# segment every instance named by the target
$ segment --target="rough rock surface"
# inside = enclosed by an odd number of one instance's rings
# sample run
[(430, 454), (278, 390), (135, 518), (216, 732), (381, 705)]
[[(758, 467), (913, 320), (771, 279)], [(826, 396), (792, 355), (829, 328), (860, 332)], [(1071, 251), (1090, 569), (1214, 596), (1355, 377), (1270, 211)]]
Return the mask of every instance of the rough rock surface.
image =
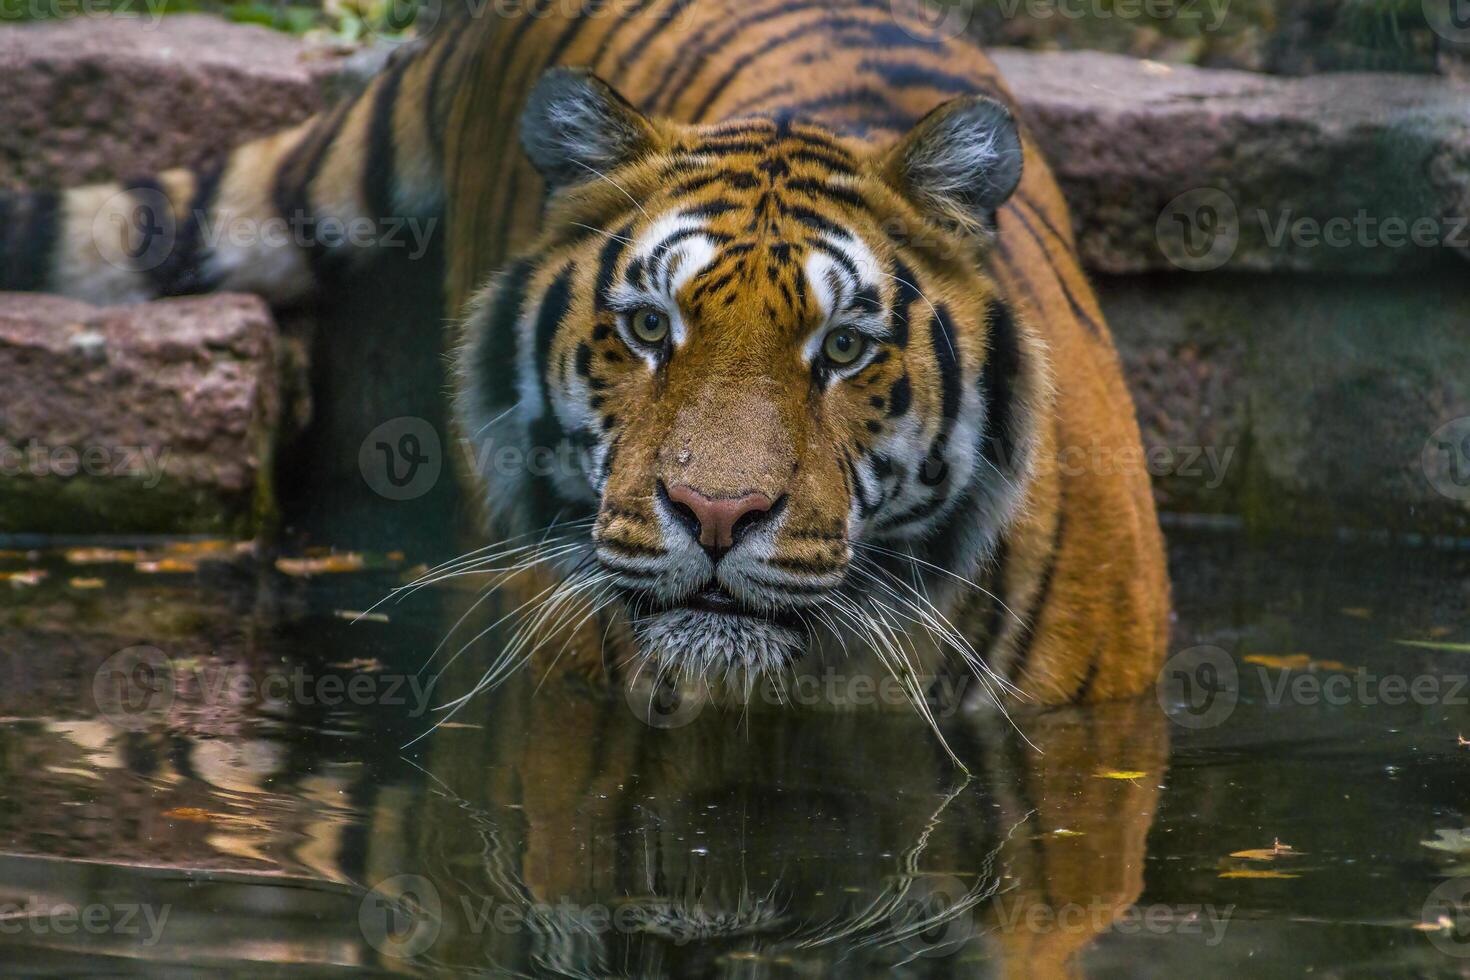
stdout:
[[(1464, 256), (1470, 253), (1470, 85), (1429, 77), (1386, 74), (1332, 74), (1293, 79), (1166, 65), (1093, 52), (1037, 53), (997, 50), (994, 57), (1022, 105), (1029, 128), (1044, 148), (1073, 207), (1084, 262), (1094, 270), (1111, 273), (1190, 269), (1388, 272), (1442, 261), (1445, 241)], [(1414, 222), (1435, 247), (1411, 243)], [(1181, 248), (1186, 229), (1197, 256)], [(1409, 224), (1401, 237), (1390, 218)], [(1239, 237), (1231, 248), (1232, 225)]]
[(170, 300), (128, 307), (100, 308), (55, 297), (0, 293), (0, 374), (12, 380), (0, 416), (0, 532), (113, 533), (174, 531), (248, 534), (271, 517), (270, 468), (280, 413), (275, 325), (264, 303), (252, 296), (226, 295)]
[(1239, 514), (1254, 528), (1297, 532), (1347, 526), (1427, 531), (1463, 536), (1470, 532), (1470, 350), (1463, 325), (1470, 321), (1470, 292), (1455, 277), (1268, 277), (1223, 275), (1125, 277), (1100, 281), (1102, 304), (1112, 326), (1135, 400), (1157, 494), (1167, 510)]
[(310, 48), (288, 36), (261, 27), (231, 24), (209, 16), (120, 16), (9, 26), (0, 31), (0, 77), (5, 77), (5, 97), (0, 99), (0, 188), (69, 186), (191, 163), (206, 155), (293, 124), (321, 108), (323, 82), (334, 75), (342, 59), (324, 50)]

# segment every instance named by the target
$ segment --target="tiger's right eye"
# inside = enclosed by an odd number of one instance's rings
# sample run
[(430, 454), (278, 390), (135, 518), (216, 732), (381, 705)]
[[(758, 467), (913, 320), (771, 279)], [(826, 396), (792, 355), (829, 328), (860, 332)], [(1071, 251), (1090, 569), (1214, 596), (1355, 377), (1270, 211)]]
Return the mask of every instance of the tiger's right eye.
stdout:
[(635, 311), (630, 317), (629, 326), (632, 333), (641, 342), (653, 345), (661, 345), (669, 335), (671, 326), (668, 314), (654, 307), (644, 307)]

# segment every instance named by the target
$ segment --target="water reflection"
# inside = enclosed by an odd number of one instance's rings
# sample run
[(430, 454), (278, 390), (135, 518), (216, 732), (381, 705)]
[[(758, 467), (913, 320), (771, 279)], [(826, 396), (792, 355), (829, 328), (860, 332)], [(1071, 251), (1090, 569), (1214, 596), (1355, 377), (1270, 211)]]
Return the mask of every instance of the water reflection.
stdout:
[[(963, 770), (915, 714), (718, 706), (650, 718), (624, 698), (607, 698), (581, 671), (527, 672), (415, 743), (439, 715), (429, 709), (472, 687), (491, 657), (469, 654), (431, 690), (418, 669), (476, 593), (423, 593), (377, 620), (349, 621), (404, 575), (406, 563), (372, 559), (361, 572), (297, 578), (233, 558), (177, 575), (141, 575), (126, 564), (86, 568), (86, 588), (60, 555), (11, 559), (49, 574), (0, 594), (0, 963), (20, 973), (134, 972), (152, 976), (337, 971), (418, 975), (657, 977), (1059, 976), (1131, 971), (1147, 956), (1175, 971), (1228, 973), (1270, 954), (1275, 963), (1431, 968), (1441, 950), (1419, 916), (1427, 895), (1465, 861), (1452, 846), (1470, 820), (1462, 799), (1464, 704), (1274, 703), (1283, 668), (1264, 666), (1301, 654), (1354, 669), (1437, 678), (1446, 693), (1470, 661), (1397, 641), (1464, 642), (1465, 562), (1296, 564), (1194, 547), (1177, 566), (1180, 641), (1227, 648), (1240, 670), (1240, 703), (1212, 729), (1174, 729), (1156, 700), (1001, 719), (953, 716), (943, 731)], [(1268, 847), (1278, 837), (1304, 854), (1280, 879), (1231, 878), (1234, 850)], [(146, 646), (164, 656), (129, 700), (102, 683), (119, 653)]]

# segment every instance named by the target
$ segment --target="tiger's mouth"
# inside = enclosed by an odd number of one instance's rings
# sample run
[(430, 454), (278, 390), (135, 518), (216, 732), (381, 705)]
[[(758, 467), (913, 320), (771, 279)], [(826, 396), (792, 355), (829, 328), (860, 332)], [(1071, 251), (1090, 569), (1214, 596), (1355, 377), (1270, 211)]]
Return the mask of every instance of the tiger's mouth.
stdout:
[[(754, 624), (768, 624), (806, 633), (806, 624), (791, 610), (758, 610), (729, 591), (718, 580), (711, 579), (708, 583), (680, 601), (656, 603), (651, 611), (655, 614), (663, 614), (679, 612), (726, 616), (747, 620)], [(646, 605), (651, 597), (646, 593), (630, 592), (630, 596), (643, 601)]]
[(645, 656), (664, 667), (684, 666), (705, 677), (737, 667), (758, 674), (773, 673), (791, 666), (805, 654), (811, 637), (807, 624), (794, 611), (782, 609), (757, 609), (713, 580), (680, 600), (659, 601), (646, 592), (626, 590), (635, 634)]

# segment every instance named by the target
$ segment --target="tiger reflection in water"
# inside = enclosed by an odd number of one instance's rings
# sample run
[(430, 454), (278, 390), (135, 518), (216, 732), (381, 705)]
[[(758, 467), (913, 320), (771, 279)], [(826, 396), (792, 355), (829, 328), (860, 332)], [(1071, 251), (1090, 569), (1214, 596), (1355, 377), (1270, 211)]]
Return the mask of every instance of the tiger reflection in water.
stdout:
[(408, 832), (411, 854), (378, 872), (420, 874), (434, 883), (445, 923), (429, 954), (434, 962), (479, 965), (513, 975), (587, 977), (748, 977), (884, 975), (899, 964), (911, 976), (1072, 976), (1081, 973), (1077, 956), (1136, 901), (1142, 890), (1145, 847), (1167, 761), (1167, 720), (1154, 698), (999, 717), (964, 715), (942, 729), (962, 769), (915, 712), (798, 712), (757, 702), (738, 712), (711, 703), (659, 714), (566, 672), (547, 678), (524, 674), (496, 695), (480, 725), (439, 729), (420, 758), (438, 800)]

